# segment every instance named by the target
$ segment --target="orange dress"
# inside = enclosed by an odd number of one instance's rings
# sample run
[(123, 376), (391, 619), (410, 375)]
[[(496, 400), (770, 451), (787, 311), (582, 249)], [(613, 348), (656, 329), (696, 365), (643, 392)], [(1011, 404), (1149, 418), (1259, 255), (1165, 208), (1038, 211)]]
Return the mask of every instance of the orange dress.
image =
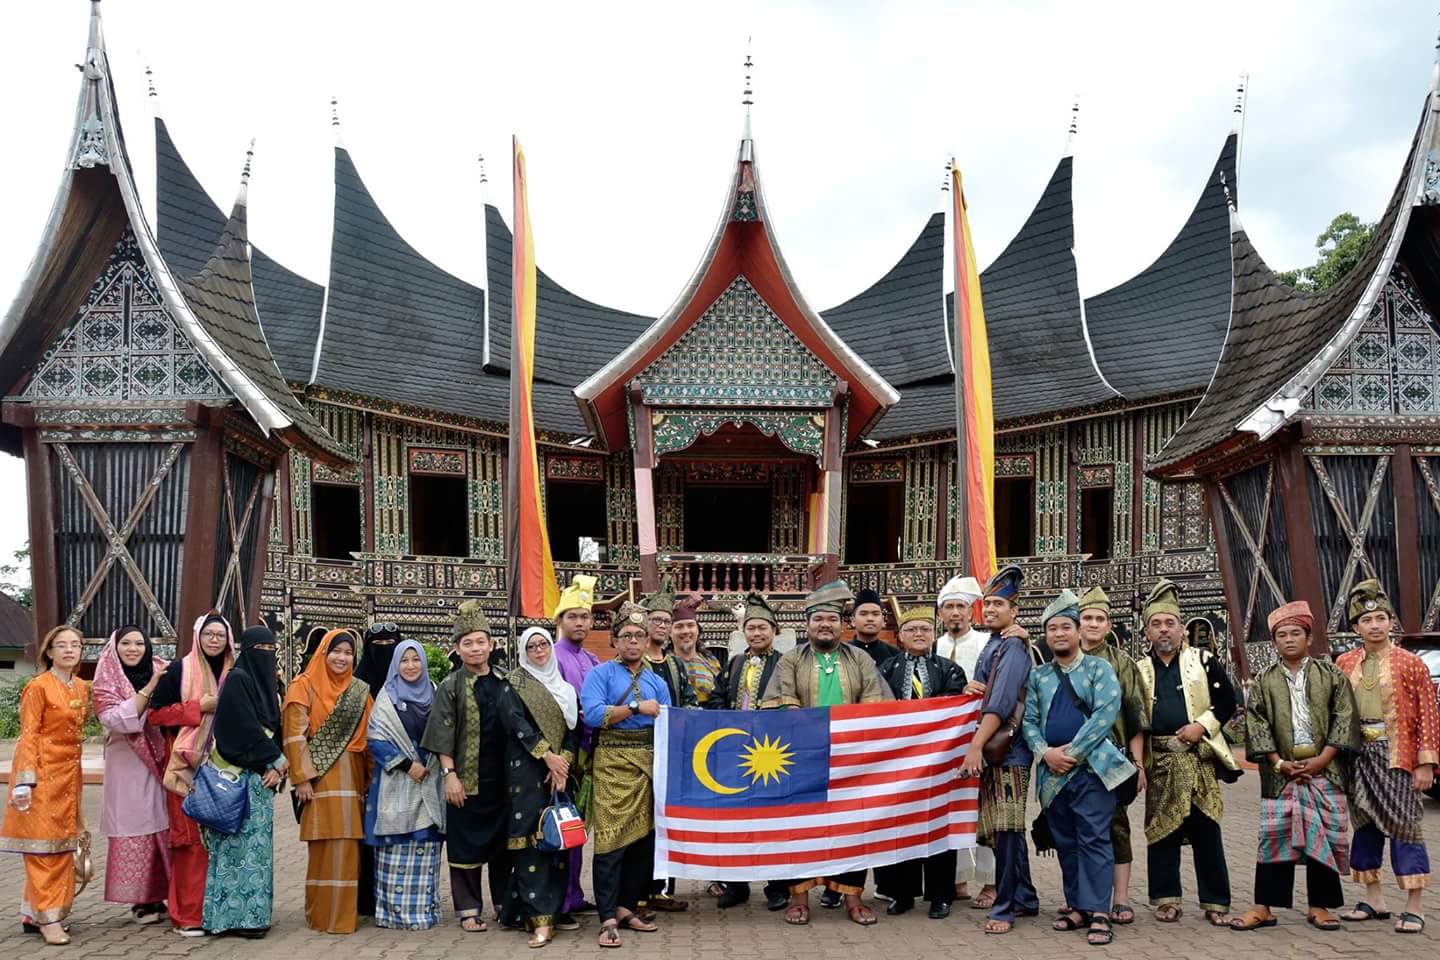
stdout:
[(89, 710), (89, 684), (76, 678), (68, 683), (52, 671), (33, 678), (25, 687), (20, 704), (21, 734), (12, 757), (12, 785), (30, 784), (33, 788), (30, 809), (22, 813), (7, 802), (0, 828), (0, 852), (25, 853), (26, 881), (22, 913), (38, 924), (64, 920), (74, 899), (75, 877), (72, 852), (77, 848), (83, 826), (80, 805), (83, 785), (82, 758), (83, 727)]

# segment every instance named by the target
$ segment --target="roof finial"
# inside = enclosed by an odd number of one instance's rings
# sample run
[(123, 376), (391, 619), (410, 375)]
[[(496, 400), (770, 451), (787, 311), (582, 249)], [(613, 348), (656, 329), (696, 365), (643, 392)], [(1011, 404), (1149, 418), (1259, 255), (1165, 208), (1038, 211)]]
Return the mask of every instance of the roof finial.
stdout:
[(334, 95), (330, 98), (331, 114), (331, 125), (336, 147), (342, 146), (341, 131), (341, 125), (338, 110), (338, 98)]
[(148, 64), (145, 69), (148, 92), (148, 96), (153, 99), (158, 97), (156, 88), (153, 79), (153, 70)]
[(236, 205), (246, 205), (248, 201), (248, 186), (250, 179), (255, 144), (256, 140), (252, 137), (247, 148), (236, 200)]
[(1246, 103), (1246, 94), (1248, 86), (1248, 72), (1242, 72), (1237, 83), (1235, 105), (1233, 109), (1232, 132), (1238, 135), (1243, 127), (1243, 120)]
[(745, 72), (745, 83), (742, 101), (744, 108), (744, 125), (743, 138), (747, 140), (752, 139), (751, 128), (751, 107), (753, 103), (753, 93), (752, 76), (753, 60), (751, 54), (751, 38), (747, 36), (747, 54), (744, 62)]
[(483, 153), (477, 156), (480, 171), (479, 178), (481, 185), (488, 183), (485, 165), (485, 159)]
[(1077, 137), (1078, 129), (1079, 95), (1077, 91), (1072, 102), (1071, 115), (1067, 136), (1067, 140), (1065, 152), (1065, 156), (1069, 156), (1073, 153), (1074, 145)]

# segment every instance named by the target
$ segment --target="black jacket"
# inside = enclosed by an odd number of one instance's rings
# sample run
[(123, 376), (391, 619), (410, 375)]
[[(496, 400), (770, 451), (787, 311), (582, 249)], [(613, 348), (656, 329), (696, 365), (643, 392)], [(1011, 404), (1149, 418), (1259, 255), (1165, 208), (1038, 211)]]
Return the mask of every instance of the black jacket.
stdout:
[[(705, 706), (712, 709), (738, 709), (741, 701), (741, 685), (746, 665), (750, 658), (748, 650), (731, 656), (722, 675), (717, 682), (717, 687)], [(763, 696), (776, 666), (782, 655), (772, 647), (765, 657), (752, 708), (758, 708), (759, 701)]]
[[(932, 654), (923, 659), (931, 686), (930, 697), (960, 695), (968, 681), (963, 669), (956, 663), (938, 658)], [(905, 676), (906, 655), (901, 653), (878, 666), (880, 676), (890, 687), (897, 700), (904, 699), (902, 692)]]

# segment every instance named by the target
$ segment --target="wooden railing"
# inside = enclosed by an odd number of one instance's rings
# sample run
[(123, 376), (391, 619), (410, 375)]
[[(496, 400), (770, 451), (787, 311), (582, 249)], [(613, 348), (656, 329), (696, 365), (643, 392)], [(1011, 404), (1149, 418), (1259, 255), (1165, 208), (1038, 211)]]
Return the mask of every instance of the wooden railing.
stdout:
[(812, 555), (747, 554), (735, 553), (672, 553), (657, 555), (657, 567), (662, 577), (668, 574), (673, 578), (677, 591), (698, 591), (708, 595), (743, 594), (753, 590), (769, 594), (804, 594), (813, 588), (824, 558)]

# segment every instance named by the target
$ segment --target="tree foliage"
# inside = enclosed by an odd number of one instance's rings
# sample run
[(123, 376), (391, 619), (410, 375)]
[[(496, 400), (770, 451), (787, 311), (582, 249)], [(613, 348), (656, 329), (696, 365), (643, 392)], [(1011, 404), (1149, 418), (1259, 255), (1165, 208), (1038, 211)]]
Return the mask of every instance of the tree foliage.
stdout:
[(29, 573), (30, 557), (30, 550), (28, 542), (14, 552), (11, 562), (0, 564), (0, 592), (9, 596), (22, 606), (28, 609), (32, 607), (32, 592)]
[(1337, 283), (1354, 268), (1371, 242), (1377, 225), (1373, 222), (1365, 223), (1349, 211), (1338, 214), (1317, 238), (1315, 246), (1319, 253), (1315, 265), (1281, 272), (1277, 275), (1282, 281), (1299, 290), (1313, 292), (1326, 289)]

